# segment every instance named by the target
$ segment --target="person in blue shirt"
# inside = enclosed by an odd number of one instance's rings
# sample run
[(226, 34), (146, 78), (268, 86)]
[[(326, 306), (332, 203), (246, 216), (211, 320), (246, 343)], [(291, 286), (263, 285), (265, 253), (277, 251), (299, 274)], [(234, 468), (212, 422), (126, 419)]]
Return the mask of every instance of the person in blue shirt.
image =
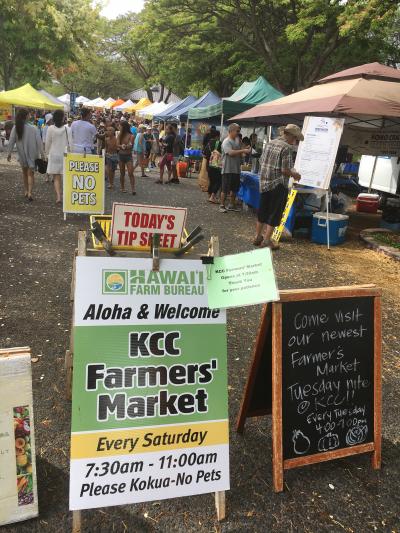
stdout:
[(130, 130), (132, 135), (136, 136), (137, 134), (137, 129), (136, 124), (135, 122), (131, 122), (130, 125), (131, 126)]

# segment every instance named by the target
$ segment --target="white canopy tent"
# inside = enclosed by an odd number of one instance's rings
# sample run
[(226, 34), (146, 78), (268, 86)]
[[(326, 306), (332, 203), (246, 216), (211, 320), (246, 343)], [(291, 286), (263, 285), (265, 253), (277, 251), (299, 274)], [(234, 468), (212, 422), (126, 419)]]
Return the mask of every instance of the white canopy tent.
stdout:
[(58, 100), (65, 104), (70, 105), (70, 97), (69, 93), (67, 93), (63, 95), (58, 97)]
[(104, 103), (104, 107), (108, 108), (112, 107), (111, 106), (116, 100), (111, 97), (110, 97), (106, 99)]
[(64, 102), (58, 98), (49, 93), (43, 89), (40, 89), (39, 92), (48, 98), (48, 99), (57, 104), (63, 104), (64, 108), (64, 112), (68, 113), (70, 110), (70, 108), (69, 99), (68, 102)]
[(134, 102), (133, 103), (130, 99), (128, 100), (119, 106), (115, 107), (114, 110), (119, 111), (123, 111), (126, 109), (131, 107), (135, 105)]
[(166, 110), (174, 104), (167, 104), (164, 102), (156, 102), (142, 109), (137, 112), (137, 115), (143, 118), (150, 119), (152, 119), (154, 115), (156, 115)]
[(99, 108), (103, 108), (105, 105), (105, 100), (100, 97), (97, 98), (86, 102), (85, 101), (85, 105), (86, 107)]
[(89, 99), (82, 95), (76, 98), (76, 103), (80, 104), (84, 104), (89, 101)]

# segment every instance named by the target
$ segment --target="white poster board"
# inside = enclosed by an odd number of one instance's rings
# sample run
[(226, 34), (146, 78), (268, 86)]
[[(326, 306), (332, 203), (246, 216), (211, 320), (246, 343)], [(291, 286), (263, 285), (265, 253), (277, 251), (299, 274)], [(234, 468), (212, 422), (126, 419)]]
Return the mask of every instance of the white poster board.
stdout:
[(344, 124), (344, 119), (338, 118), (319, 117), (307, 116), (304, 121), (303, 128), (304, 141), (300, 142), (295, 163), (295, 168), (301, 175), (300, 185), (310, 186), (316, 188), (326, 190), (328, 189)]
[(186, 219), (187, 212), (187, 208), (181, 208), (135, 204), (121, 203), (114, 203), (112, 213), (111, 239), (113, 247), (137, 250), (149, 248), (150, 244), (150, 238), (155, 233), (160, 234), (160, 249), (178, 249), (180, 245)]
[(38, 506), (35, 453), (32, 387), (30, 352), (29, 348), (12, 348), (0, 350), (0, 525), (17, 522), (38, 516)]

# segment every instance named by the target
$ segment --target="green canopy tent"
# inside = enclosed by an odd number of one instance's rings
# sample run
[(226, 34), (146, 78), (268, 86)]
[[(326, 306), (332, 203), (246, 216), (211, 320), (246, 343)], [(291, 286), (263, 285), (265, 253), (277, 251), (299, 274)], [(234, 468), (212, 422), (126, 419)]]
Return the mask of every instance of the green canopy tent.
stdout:
[(247, 81), (242, 84), (233, 95), (227, 98), (223, 98), (221, 102), (210, 106), (190, 109), (188, 115), (189, 119), (215, 119), (221, 117), (221, 126), (225, 120), (228, 119), (239, 113), (247, 110), (259, 103), (269, 102), (282, 97), (284, 95), (268, 83), (264, 77), (260, 76), (259, 78), (252, 82)]

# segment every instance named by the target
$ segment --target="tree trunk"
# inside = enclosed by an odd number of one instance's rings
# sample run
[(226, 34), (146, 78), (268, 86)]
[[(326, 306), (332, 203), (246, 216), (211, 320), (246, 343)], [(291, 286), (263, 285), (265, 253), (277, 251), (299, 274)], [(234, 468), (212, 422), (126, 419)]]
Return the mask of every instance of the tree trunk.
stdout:
[(164, 98), (165, 85), (162, 82), (160, 85), (160, 92), (158, 100), (158, 102), (162, 102)]
[(167, 95), (164, 100), (165, 103), (169, 103), (169, 99), (171, 95), (171, 91), (172, 92), (170, 88), (168, 88)]
[(153, 104), (153, 92), (149, 89), (151, 88), (146, 88), (147, 97)]

